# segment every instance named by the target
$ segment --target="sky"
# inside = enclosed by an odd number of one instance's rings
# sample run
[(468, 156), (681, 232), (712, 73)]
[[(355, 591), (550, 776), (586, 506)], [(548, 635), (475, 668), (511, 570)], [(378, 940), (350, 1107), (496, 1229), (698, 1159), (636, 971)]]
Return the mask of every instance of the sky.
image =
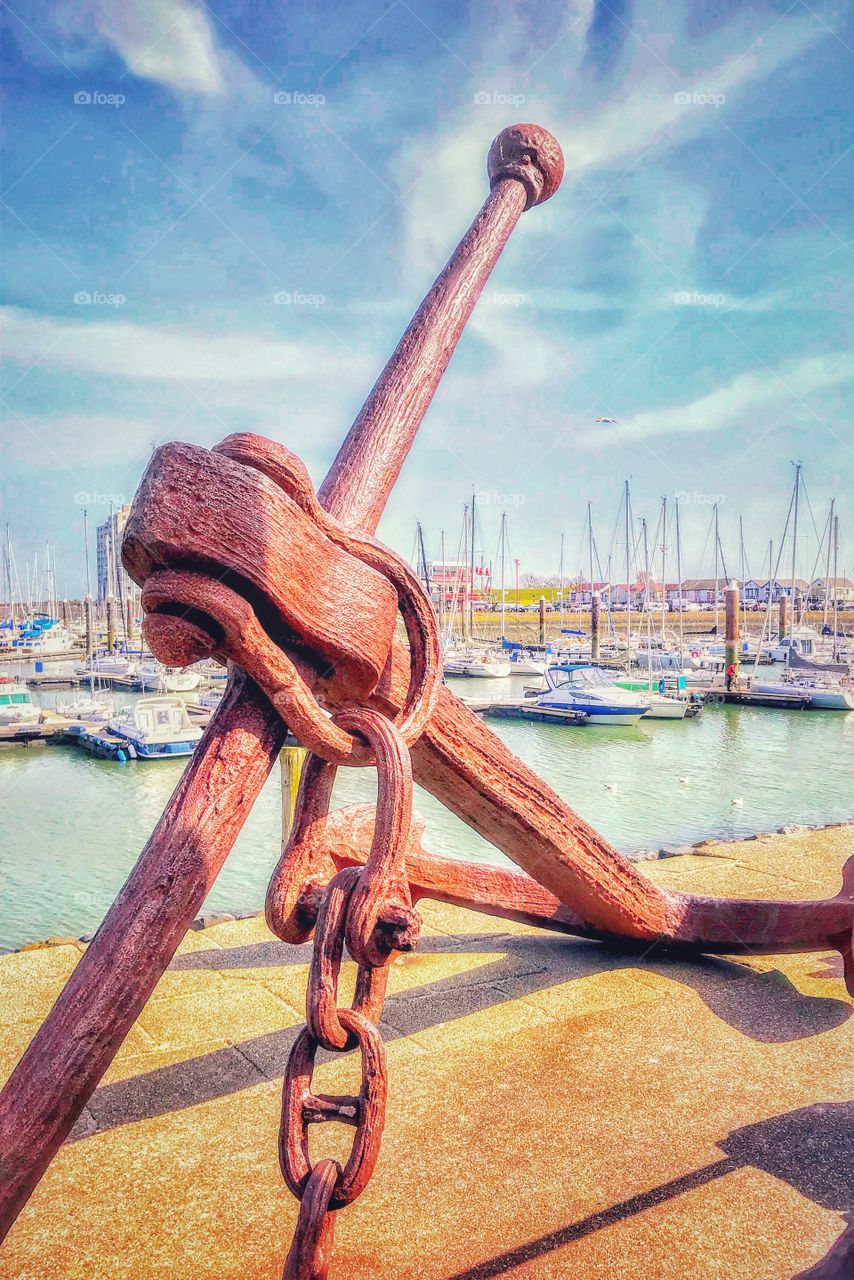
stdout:
[(48, 540), (55, 543), (60, 593), (79, 594), (83, 578), (82, 506), (96, 523), (133, 494), (153, 446), (175, 438), (209, 446), (233, 431), (252, 430), (280, 440), (305, 460), (316, 486), (413, 312), (485, 199), (487, 147), (502, 127), (519, 120), (543, 124), (561, 141), (567, 176), (552, 201), (523, 214), (455, 353), (380, 525), (379, 536), (409, 558), (420, 519), (429, 554), (456, 549), (463, 505), (476, 492), (485, 554), (494, 556), (502, 510), (523, 572), (556, 574), (562, 533), (567, 574), (584, 565), (588, 501), (601, 560), (625, 554), (617, 513), (624, 480), (631, 480), (633, 515), (655, 527), (662, 497), (679, 501), (686, 577), (712, 573), (711, 511), (716, 502), (726, 560), (736, 566), (742, 518), (749, 574), (760, 575), (769, 539), (781, 539), (795, 460), (803, 461), (807, 500), (800, 526), (798, 574), (810, 577), (831, 498), (840, 517), (841, 569), (854, 572), (854, 460), (850, 221), (854, 18), (851, 6), (824, 3), (504, 2), (274, 3), (269, 0), (12, 0), (4, 19), (2, 507), (20, 569)]

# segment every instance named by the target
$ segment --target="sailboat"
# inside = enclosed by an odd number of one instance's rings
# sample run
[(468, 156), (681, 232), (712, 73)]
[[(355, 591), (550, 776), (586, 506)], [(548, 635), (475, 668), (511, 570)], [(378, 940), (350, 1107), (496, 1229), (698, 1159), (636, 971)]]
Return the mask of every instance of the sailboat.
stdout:
[[(780, 678), (756, 680), (756, 667), (750, 688), (763, 693), (779, 693), (804, 692), (809, 696), (809, 708), (828, 710), (854, 711), (854, 686), (849, 672), (793, 669), (792, 656), (807, 662), (818, 653), (823, 641), (811, 628), (797, 625), (795, 614), (798, 522), (800, 493), (803, 485), (801, 463), (795, 463), (795, 482), (783, 537), (784, 542), (789, 522), (789, 516), (793, 516), (791, 593), (792, 605), (792, 626), (788, 634), (781, 635), (778, 643), (769, 647), (767, 651), (773, 660), (786, 663)], [(838, 562), (838, 525), (834, 524), (834, 571)], [(771, 583), (778, 581), (776, 571), (769, 585), (769, 618), (772, 604)], [(838, 618), (838, 601), (836, 601), (834, 618)], [(834, 643), (836, 629), (834, 624)]]
[[(511, 664), (500, 653), (489, 647), (480, 647), (475, 644), (473, 636), (473, 594), (475, 574), (475, 535), (476, 521), (475, 510), (476, 498), (472, 493), (471, 514), (470, 519), (468, 505), (464, 509), (462, 541), (466, 553), (463, 564), (461, 615), (463, 620), (463, 638), (461, 646), (456, 646), (449, 635), (445, 640), (444, 674), (449, 677), (486, 678), (492, 679), (506, 677), (511, 674)], [(451, 625), (453, 625), (453, 604), (452, 600)]]
[[(88, 673), (89, 696), (57, 702), (56, 711), (69, 720), (84, 723), (104, 723), (115, 713), (115, 702), (100, 691), (96, 697), (96, 673), (90, 669)], [(85, 509), (83, 513), (84, 535), (84, 548), (86, 572), (87, 601), (90, 597), (91, 585), (89, 567), (87, 514)]]
[[(651, 663), (647, 664), (647, 690), (644, 696), (647, 706), (644, 719), (656, 719), (683, 720), (689, 711), (689, 703), (680, 699), (671, 697), (654, 689)], [(652, 614), (650, 596), (650, 573), (647, 524), (645, 518), (642, 523), (644, 550), (644, 607), (647, 629), (647, 652), (651, 655), (653, 647), (652, 626)]]

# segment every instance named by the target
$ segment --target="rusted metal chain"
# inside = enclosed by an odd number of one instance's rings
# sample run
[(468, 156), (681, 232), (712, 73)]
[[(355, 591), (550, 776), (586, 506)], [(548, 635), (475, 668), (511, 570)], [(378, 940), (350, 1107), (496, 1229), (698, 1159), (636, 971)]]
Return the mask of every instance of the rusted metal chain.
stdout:
[[(279, 1147), (280, 1167), (286, 1184), (301, 1203), (296, 1236), (285, 1267), (284, 1280), (324, 1275), (331, 1239), (331, 1213), (353, 1201), (366, 1186), (379, 1156), (388, 1086), (385, 1051), (378, 1026), (385, 996), (389, 962), (395, 949), (411, 949), (420, 932), (420, 919), (412, 907), (404, 861), (410, 830), (412, 807), (412, 776), (408, 749), (399, 728), (371, 709), (353, 709), (338, 716), (339, 724), (366, 739), (377, 760), (378, 800), (370, 850), (363, 868), (345, 868), (331, 879), (320, 901), (306, 997), (306, 1027), (291, 1049), (284, 1078)], [(357, 1097), (344, 1097), (313, 1093), (311, 1083), (317, 1049), (344, 1051), (359, 1046), (362, 1059), (362, 1085)], [(336, 1120), (356, 1127), (351, 1155), (329, 1189), (330, 1171), (320, 1175), (311, 1166), (308, 1145), (309, 1124)], [(298, 808), (305, 804), (314, 814), (315, 836), (322, 841), (334, 764), (310, 765), (309, 784), (301, 789)], [(359, 967), (353, 1008), (338, 1007), (338, 978), (345, 939)], [(312, 807), (315, 785), (321, 796), (322, 812)], [(306, 819), (300, 814), (294, 826), (302, 828)]]

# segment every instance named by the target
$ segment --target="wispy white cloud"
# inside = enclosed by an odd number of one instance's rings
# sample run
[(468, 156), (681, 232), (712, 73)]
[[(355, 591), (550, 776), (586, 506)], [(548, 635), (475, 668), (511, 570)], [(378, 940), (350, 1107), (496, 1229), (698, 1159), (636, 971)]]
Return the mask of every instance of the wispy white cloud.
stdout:
[(222, 52), (217, 48), (208, 14), (203, 6), (180, 0), (93, 0), (93, 13), (98, 32), (118, 52), (134, 75), (154, 80), (178, 90), (209, 94), (221, 94), (225, 85)]
[[(306, 338), (276, 339), (245, 332), (213, 333), (111, 320), (88, 322), (44, 316), (18, 308), (1, 308), (0, 315), (3, 348), (6, 360), (27, 366), (36, 363), (41, 370), (60, 369), (105, 376), (149, 380), (175, 380), (187, 383), (208, 382), (223, 384), (265, 381), (313, 386), (329, 374), (330, 354), (329, 342)], [(337, 379), (344, 381), (369, 378), (370, 361), (341, 347), (335, 349), (334, 363)]]
[[(687, 403), (643, 412), (625, 420), (614, 430), (590, 439), (589, 448), (644, 441), (656, 436), (679, 434), (708, 434), (748, 425), (757, 420), (772, 420), (776, 414), (797, 410), (802, 401), (808, 405), (810, 396), (854, 380), (854, 360), (849, 353), (838, 352), (785, 363), (777, 371), (761, 369), (742, 373), (716, 389)], [(817, 417), (806, 410), (805, 421), (815, 423)]]

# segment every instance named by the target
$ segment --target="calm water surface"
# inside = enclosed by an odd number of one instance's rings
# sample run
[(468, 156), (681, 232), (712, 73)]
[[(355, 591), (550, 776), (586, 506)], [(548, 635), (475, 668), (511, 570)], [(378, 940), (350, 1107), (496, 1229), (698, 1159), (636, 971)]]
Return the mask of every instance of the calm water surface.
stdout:
[[(617, 848), (625, 851), (685, 843), (707, 836), (735, 837), (788, 824), (829, 822), (854, 817), (854, 713), (805, 713), (714, 707), (694, 721), (641, 723), (631, 728), (574, 728), (514, 722), (491, 722), (496, 733), (586, 819), (595, 825)], [(95, 928), (127, 876), (179, 778), (186, 760), (108, 763), (71, 748), (0, 749), (0, 946), (11, 947), (54, 934), (77, 935)], [(267, 783), (207, 902), (209, 909), (259, 908), (279, 848), (280, 788), (277, 770)], [(427, 821), (426, 846), (435, 851), (487, 861), (504, 862), (502, 855), (420, 789), (415, 804)], [(344, 804), (373, 798), (374, 790), (365, 770), (340, 770), (335, 802)], [(484, 696), (486, 681), (452, 681), (454, 691)], [(523, 680), (488, 682), (488, 690), (498, 696), (520, 690)], [(46, 707), (71, 694), (37, 695)]]

